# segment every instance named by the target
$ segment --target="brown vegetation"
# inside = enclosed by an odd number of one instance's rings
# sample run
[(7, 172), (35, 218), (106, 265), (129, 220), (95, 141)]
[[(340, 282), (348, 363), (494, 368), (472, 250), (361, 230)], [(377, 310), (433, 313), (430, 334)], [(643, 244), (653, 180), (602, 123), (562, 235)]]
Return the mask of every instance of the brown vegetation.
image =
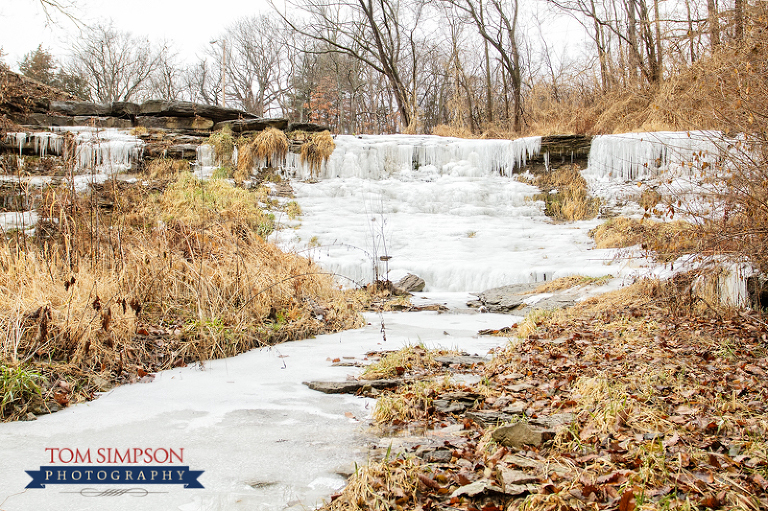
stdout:
[(597, 248), (625, 248), (638, 245), (645, 251), (652, 252), (655, 259), (664, 262), (670, 262), (684, 254), (699, 253), (703, 247), (695, 234), (696, 228), (691, 224), (681, 220), (670, 222), (660, 222), (644, 219), (639, 220), (622, 217), (610, 219), (590, 231), (589, 235), (595, 240)]
[[(540, 511), (605, 509), (610, 510), (727, 509), (754, 511), (768, 507), (768, 483), (764, 475), (768, 460), (768, 408), (766, 404), (766, 325), (758, 316), (699, 309), (695, 301), (683, 300), (690, 275), (671, 282), (644, 281), (556, 313), (536, 313), (530, 317), (533, 325), (520, 340), (513, 341), (484, 369), (482, 381), (462, 391), (479, 397), (467, 411), (445, 414), (429, 408), (415, 419), (435, 429), (432, 437), (442, 440), (437, 448), (451, 456), (449, 461), (434, 462), (418, 445), (406, 451), (388, 453), (388, 457), (353, 476), (350, 483), (325, 509), (340, 510), (383, 509), (479, 509)], [(494, 434), (498, 424), (483, 414), (532, 433), (511, 443)], [(425, 395), (433, 402), (456, 392), (435, 386)], [(401, 397), (415, 393), (411, 387), (400, 390)], [(397, 421), (402, 414), (383, 415)]]
[(539, 187), (542, 193), (535, 195), (533, 199), (545, 201), (545, 214), (559, 221), (575, 221), (595, 218), (599, 212), (599, 199), (589, 196), (587, 184), (577, 165), (568, 165), (535, 175), (530, 184)]
[(335, 144), (329, 131), (322, 132), (313, 134), (306, 143), (302, 146), (300, 158), (302, 163), (308, 165), (312, 174), (315, 175), (320, 171), (322, 164), (329, 159), (335, 148)]
[[(201, 182), (184, 173), (174, 183), (156, 188), (110, 182), (92, 190), (90, 196), (78, 196), (65, 187), (45, 191), (36, 237), (17, 235), (4, 238), (0, 247), (1, 326), (6, 335), (0, 342), (0, 366), (25, 369), (45, 375), (44, 395), (47, 402), (62, 388), (54, 386), (59, 379), (68, 382), (68, 390), (56, 400), (61, 403), (93, 398), (93, 393), (114, 383), (129, 382), (165, 368), (234, 355), (252, 348), (361, 325), (354, 307), (334, 284), (331, 276), (306, 259), (283, 252), (261, 239), (273, 229), (272, 216), (259, 208), (259, 193), (235, 188), (220, 180)], [(29, 409), (23, 400), (5, 412), (4, 419), (24, 416)]]

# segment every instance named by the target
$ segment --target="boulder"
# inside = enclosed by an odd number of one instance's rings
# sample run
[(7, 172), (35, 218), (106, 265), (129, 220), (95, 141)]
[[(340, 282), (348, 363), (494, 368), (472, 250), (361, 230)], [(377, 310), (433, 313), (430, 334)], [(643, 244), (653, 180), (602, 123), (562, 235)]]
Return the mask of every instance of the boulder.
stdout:
[(409, 273), (393, 285), (395, 294), (405, 294), (423, 291), (426, 282), (421, 278), (413, 274)]
[(329, 127), (324, 125), (320, 125), (313, 123), (308, 123), (292, 122), (287, 125), (287, 129), (286, 131), (290, 132), (294, 131), (315, 132), (330, 131)]
[(234, 133), (240, 133), (254, 131), (262, 131), (268, 127), (272, 127), (281, 130), (285, 130), (288, 125), (287, 119), (281, 118), (270, 119), (266, 118), (252, 118), (248, 119), (242, 119), (219, 122), (212, 128), (217, 131), (227, 127)]
[(135, 125), (147, 128), (156, 128), (176, 130), (210, 130), (214, 124), (212, 119), (200, 117), (171, 117), (149, 116), (138, 116), (135, 120)]
[(111, 115), (117, 117), (132, 118), (140, 114), (140, 106), (137, 104), (129, 102), (113, 102), (110, 109)]
[(479, 308), (488, 312), (524, 314), (530, 309), (555, 309), (568, 307), (575, 304), (578, 296), (573, 294), (574, 288), (555, 292), (550, 296), (537, 298), (532, 292), (543, 283), (535, 283), (515, 284), (491, 289), (478, 294), (478, 299), (467, 302), (467, 306)]
[(498, 443), (505, 446), (519, 449), (525, 446), (534, 446), (538, 447), (542, 445), (546, 442), (554, 439), (556, 432), (552, 429), (548, 429), (532, 425), (525, 422), (519, 422), (512, 424), (499, 427), (493, 431), (492, 436)]
[(72, 117), (79, 116), (95, 117), (104, 116), (110, 116), (112, 111), (112, 106), (108, 104), (101, 104), (88, 102), (72, 101), (51, 101), (49, 107), (49, 112)]
[(177, 101), (151, 100), (142, 104), (139, 110), (139, 114), (143, 116), (174, 117), (202, 117), (213, 120), (216, 123), (229, 120), (256, 117), (242, 110), (225, 108), (211, 105), (205, 105), (189, 102)]
[(452, 459), (452, 450), (445, 448), (437, 448), (433, 447), (423, 446), (417, 449), (415, 453), (420, 458), (429, 463), (449, 463)]

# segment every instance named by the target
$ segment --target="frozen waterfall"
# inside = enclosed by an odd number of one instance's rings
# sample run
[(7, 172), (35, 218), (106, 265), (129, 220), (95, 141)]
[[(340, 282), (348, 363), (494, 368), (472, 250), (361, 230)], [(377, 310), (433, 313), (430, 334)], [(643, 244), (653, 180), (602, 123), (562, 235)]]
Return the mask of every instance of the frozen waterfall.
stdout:
[(511, 176), (514, 170), (525, 166), (528, 159), (540, 152), (541, 137), (529, 137), (513, 140), (462, 139), (427, 135), (340, 135), (335, 138), (336, 148), (317, 176), (313, 176), (308, 166), (301, 163), (298, 155), (289, 154), (286, 161), (286, 168), (290, 174), (301, 179), (316, 177), (322, 179), (355, 177), (369, 179), (397, 178), (402, 180), (429, 179), (441, 175), (450, 175), (456, 177)]
[(631, 133), (595, 136), (591, 143), (588, 168), (582, 173), (586, 176), (621, 181), (629, 181), (657, 177), (662, 171), (676, 176), (709, 165), (714, 165), (720, 158), (727, 143), (722, 133), (714, 131), (689, 131), (687, 132), (661, 132)]

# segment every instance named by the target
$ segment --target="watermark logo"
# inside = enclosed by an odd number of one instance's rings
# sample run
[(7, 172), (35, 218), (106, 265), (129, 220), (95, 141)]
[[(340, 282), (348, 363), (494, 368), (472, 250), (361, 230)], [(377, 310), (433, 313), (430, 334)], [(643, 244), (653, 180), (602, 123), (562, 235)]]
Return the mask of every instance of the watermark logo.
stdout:
[[(143, 497), (149, 494), (166, 492), (149, 491), (138, 486), (151, 485), (179, 485), (186, 489), (201, 489), (205, 487), (197, 480), (205, 472), (201, 470), (191, 470), (188, 465), (181, 465), (184, 461), (184, 449), (148, 448), (101, 448), (97, 449), (61, 448), (46, 448), (48, 463), (37, 470), (28, 470), (24, 471), (33, 479), (27, 484), (26, 489), (43, 489), (50, 485), (78, 485), (86, 487), (75, 491), (67, 491), (61, 493), (76, 493), (86, 497), (117, 497), (122, 496)], [(103, 488), (103, 485), (122, 486), (119, 488)]]
[(197, 478), (204, 472), (190, 470), (188, 466), (148, 466), (140, 467), (118, 466), (41, 466), (40, 470), (24, 471), (33, 478), (26, 488), (44, 488), (48, 484), (60, 484), (95, 485), (106, 484), (119, 485), (128, 484), (132, 485), (169, 484), (182, 484), (186, 488), (204, 488)]

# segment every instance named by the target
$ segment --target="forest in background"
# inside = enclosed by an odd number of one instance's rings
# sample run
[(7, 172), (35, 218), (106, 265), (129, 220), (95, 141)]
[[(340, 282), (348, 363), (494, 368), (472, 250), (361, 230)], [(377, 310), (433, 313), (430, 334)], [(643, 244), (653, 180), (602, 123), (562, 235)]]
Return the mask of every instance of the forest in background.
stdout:
[[(336, 133), (429, 133), (463, 136), (507, 137), (553, 133), (599, 133), (640, 130), (715, 128), (731, 131), (730, 119), (720, 119), (722, 101), (735, 103), (728, 110), (741, 109), (737, 82), (747, 73), (761, 76), (768, 8), (764, 1), (662, 0), (546, 0), (532, 8), (516, 0), (357, 0), (295, 0), (269, 13), (237, 19), (197, 63), (182, 63), (171, 43), (156, 45), (141, 37), (106, 24), (84, 27), (84, 35), (71, 49), (69, 58), (59, 61), (42, 45), (18, 62), (22, 74), (67, 91), (86, 101), (104, 102), (155, 99), (184, 100), (237, 107), (256, 114), (326, 124)], [(550, 40), (542, 27), (555, 26), (567, 18), (577, 20), (584, 32), (576, 41)], [(731, 66), (741, 66), (740, 75), (733, 78)], [(727, 81), (727, 87), (717, 87), (720, 79)]]

